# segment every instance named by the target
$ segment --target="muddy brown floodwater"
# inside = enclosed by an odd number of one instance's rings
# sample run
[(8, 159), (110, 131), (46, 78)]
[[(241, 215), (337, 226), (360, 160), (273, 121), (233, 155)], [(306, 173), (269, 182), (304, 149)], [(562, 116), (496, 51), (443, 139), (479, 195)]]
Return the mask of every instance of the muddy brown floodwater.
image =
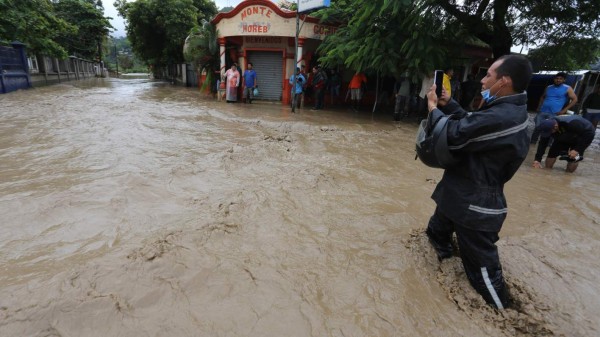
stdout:
[(488, 307), (469, 285), (458, 257), (439, 263), (422, 232), (435, 207), (430, 195), (443, 172), (414, 161), (415, 122), (392, 123), (391, 116), (335, 111), (291, 113), (279, 104), (230, 105), (204, 98), (195, 90), (147, 80), (93, 79), (0, 95), (0, 336), (335, 336), (600, 336), (600, 190), (598, 183), (600, 164), (598, 137), (575, 174), (565, 174), (563, 161), (553, 170), (531, 169), (534, 147), (523, 166), (505, 188), (510, 210), (498, 243), (507, 281), (516, 307), (498, 312)]

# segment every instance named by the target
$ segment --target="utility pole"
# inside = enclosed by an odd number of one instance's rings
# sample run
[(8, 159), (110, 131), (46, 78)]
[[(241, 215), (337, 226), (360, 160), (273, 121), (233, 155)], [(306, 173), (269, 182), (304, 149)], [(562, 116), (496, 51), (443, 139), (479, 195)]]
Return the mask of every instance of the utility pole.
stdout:
[(293, 71), (294, 80), (292, 86), (292, 113), (295, 113), (297, 103), (297, 99), (296, 88), (298, 80), (298, 76), (301, 75), (295, 70), (298, 66), (298, 48), (299, 28), (300, 30), (299, 23), (299, 10), (298, 8), (299, 4), (299, 0), (297, 0), (296, 19), (295, 43), (295, 49), (294, 58), (295, 56)]
[[(303, 0), (303, 12), (305, 16), (302, 23), (302, 26), (300, 26), (300, 0), (297, 0), (296, 3), (297, 7), (296, 12), (296, 22), (295, 45), (295, 61), (293, 71), (294, 75), (294, 79), (292, 89), (292, 112), (295, 112), (298, 95), (296, 95), (296, 87), (298, 79), (299, 74), (296, 74), (296, 69), (300, 66), (298, 63), (299, 59), (298, 54), (298, 43), (300, 31), (305, 22), (308, 11), (324, 7), (330, 7), (330, 0)], [(305, 77), (305, 81), (307, 80)]]
[(115, 54), (116, 70), (116, 74), (118, 78), (119, 76), (118, 59), (118, 55), (117, 50), (116, 41), (114, 47)]

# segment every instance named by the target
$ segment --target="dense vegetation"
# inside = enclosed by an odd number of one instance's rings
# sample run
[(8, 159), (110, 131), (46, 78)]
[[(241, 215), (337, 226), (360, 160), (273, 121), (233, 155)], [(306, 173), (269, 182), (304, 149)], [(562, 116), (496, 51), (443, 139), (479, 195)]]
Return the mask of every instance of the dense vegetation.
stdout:
[(492, 49), (495, 58), (509, 53), (514, 45), (522, 45), (531, 49), (536, 67), (569, 70), (586, 68), (600, 56), (600, 47), (598, 40), (600, 29), (600, 7), (597, 0), (466, 0), (462, 1), (448, 0), (332, 0), (332, 6), (315, 13), (325, 21), (342, 23), (342, 27), (319, 48), (324, 64), (344, 64), (353, 69), (373, 72), (378, 71), (389, 72), (397, 74), (407, 72), (414, 74), (430, 72), (435, 64), (443, 64), (444, 60), (456, 55), (464, 44), (487, 45)]
[(209, 20), (217, 13), (217, 9), (213, 1), (209, 0), (140, 0), (133, 2), (128, 2), (124, 0), (118, 0), (114, 3), (120, 13), (127, 21), (126, 29), (128, 38), (135, 54), (147, 64), (156, 69), (169, 65), (184, 63), (183, 48), (185, 40), (192, 28), (200, 26), (204, 20)]
[(0, 0), (0, 41), (19, 41), (26, 44), (29, 53), (40, 54), (64, 58), (70, 55), (92, 60), (102, 58), (102, 46), (112, 28), (108, 18), (104, 17), (102, 0)]
[[(343, 64), (350, 69), (374, 72), (422, 74), (458, 55), (465, 45), (489, 46), (495, 58), (511, 52), (511, 47), (518, 45), (526, 47), (536, 68), (569, 70), (584, 69), (597, 62), (600, 56), (600, 6), (596, 0), (334, 0), (331, 7), (312, 13), (326, 22), (340, 24), (340, 28), (335, 35), (330, 35), (319, 48), (320, 62), (326, 65)], [(106, 55), (122, 58), (123, 65), (135, 64), (132, 53), (143, 63), (157, 67), (186, 62), (183, 47), (187, 36), (195, 48), (186, 60), (197, 64), (215, 62), (205, 57), (214, 52), (216, 32), (205, 24), (218, 12), (212, 0), (115, 0), (115, 5), (126, 22), (127, 39), (130, 43), (131, 52), (118, 51), (111, 54), (115, 41), (107, 39), (112, 28), (107, 17), (103, 15), (102, 0), (0, 0), (0, 42), (19, 41), (25, 43), (30, 53), (37, 53), (62, 58), (72, 55), (87, 59), (100, 60)], [(280, 6), (294, 9), (294, 2), (280, 0)], [(198, 55), (202, 56), (203, 60), (192, 59)]]

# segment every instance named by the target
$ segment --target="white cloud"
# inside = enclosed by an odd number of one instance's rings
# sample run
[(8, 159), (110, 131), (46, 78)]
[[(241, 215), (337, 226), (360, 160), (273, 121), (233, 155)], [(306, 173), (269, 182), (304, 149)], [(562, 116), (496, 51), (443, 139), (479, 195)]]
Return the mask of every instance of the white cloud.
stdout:
[(111, 24), (116, 30), (109, 35), (113, 36), (118, 37), (123, 37), (126, 35), (125, 28), (124, 19), (118, 15), (116, 8), (113, 5), (114, 0), (104, 0), (103, 3), (104, 11), (104, 15), (112, 18), (110, 21)]

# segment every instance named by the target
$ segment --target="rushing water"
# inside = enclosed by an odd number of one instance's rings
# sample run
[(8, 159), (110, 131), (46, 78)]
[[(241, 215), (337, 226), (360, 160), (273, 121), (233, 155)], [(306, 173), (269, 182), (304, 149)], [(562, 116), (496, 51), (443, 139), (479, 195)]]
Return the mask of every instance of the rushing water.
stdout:
[(506, 186), (509, 214), (499, 240), (500, 254), (515, 307), (499, 313), (488, 307), (470, 287), (457, 257), (438, 263), (422, 232), (435, 206), (430, 196), (443, 171), (428, 168), (414, 160), (415, 122), (391, 122), (391, 116), (343, 110), (293, 113), (280, 104), (225, 104), (203, 96), (196, 90), (147, 80), (93, 79), (0, 95), (0, 336), (479, 336), (600, 336), (600, 261), (596, 258), (600, 249), (600, 160), (598, 139), (586, 153), (586, 158), (574, 174), (565, 174), (563, 161), (552, 170), (531, 169), (534, 147), (522, 168)]

